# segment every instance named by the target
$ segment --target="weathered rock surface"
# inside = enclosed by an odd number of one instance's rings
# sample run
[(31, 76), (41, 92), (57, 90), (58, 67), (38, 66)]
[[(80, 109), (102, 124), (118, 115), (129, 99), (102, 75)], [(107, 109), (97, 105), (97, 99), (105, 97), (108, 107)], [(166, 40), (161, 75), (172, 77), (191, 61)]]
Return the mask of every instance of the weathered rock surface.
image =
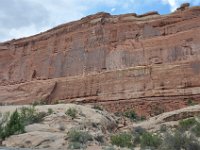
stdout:
[(169, 15), (160, 15), (156, 12), (152, 12), (142, 15), (130, 14), (115, 16), (105, 13), (100, 13), (83, 18), (81, 20), (62, 25), (43, 33), (30, 37), (6, 42), (0, 44), (0, 102), (3, 104), (26, 104), (41, 100), (51, 103), (60, 100), (65, 102), (90, 103), (99, 103), (105, 106), (109, 111), (119, 111), (130, 108), (134, 108), (139, 113), (143, 115), (149, 114), (154, 115), (154, 110), (168, 111), (180, 108), (186, 105), (188, 99), (199, 102), (200, 92), (200, 20), (200, 7), (191, 7), (184, 5), (175, 12)]
[[(25, 127), (26, 133), (17, 135), (13, 135), (7, 138), (2, 142), (3, 146), (8, 147), (4, 149), (2, 150), (12, 150), (8, 148), (11, 147), (16, 147), (13, 150), (17, 150), (19, 148), (26, 148), (42, 150), (53, 150), (62, 149), (60, 150), (68, 149), (70, 141), (69, 140), (69, 132), (74, 130), (79, 131), (85, 131), (89, 133), (93, 137), (93, 141), (87, 142), (87, 146), (86, 150), (103, 150), (110, 145), (110, 136), (116, 133), (127, 132), (133, 134), (133, 129), (140, 129), (144, 128), (148, 131), (154, 132), (156, 131), (160, 132), (161, 126), (166, 125), (170, 130), (178, 126), (180, 120), (187, 119), (191, 117), (196, 117), (197, 121), (200, 121), (197, 116), (200, 114), (200, 105), (191, 106), (177, 110), (169, 112), (164, 113), (157, 116), (152, 117), (147, 120), (140, 122), (132, 122), (127, 118), (122, 117), (124, 116), (116, 116), (108, 112), (99, 110), (87, 105), (63, 104), (59, 104), (57, 105), (48, 105), (36, 106), (36, 112), (48, 112), (49, 109), (52, 109), (53, 114), (48, 114), (43, 120), (42, 122), (31, 124)], [(0, 106), (0, 113), (10, 112), (11, 113), (20, 108), (25, 107), (31, 107), (29, 106)], [(73, 119), (64, 112), (70, 108), (77, 110), (77, 116)], [(127, 148), (123, 148), (115, 147), (116, 150), (130, 150)], [(120, 121), (125, 120), (127, 123), (121, 126)], [(100, 142), (97, 137), (102, 137), (104, 142)], [(140, 147), (134, 148), (140, 150)]]
[(166, 125), (172, 127), (174, 126), (178, 126), (180, 120), (188, 119), (188, 118), (192, 117), (199, 116), (200, 112), (200, 105), (194, 105), (196, 106), (191, 106), (184, 108), (169, 112), (164, 113), (157, 116), (151, 118), (143, 122), (134, 124), (127, 128), (133, 128), (140, 127), (144, 128), (148, 130), (154, 130), (152, 131), (160, 130), (161, 125)]
[[(48, 109), (52, 109), (53, 114), (46, 116), (42, 122), (28, 125), (25, 129), (26, 133), (17, 135), (13, 135), (9, 137), (2, 142), (3, 146), (7, 147), (26, 148), (31, 148), (55, 150), (59, 149), (63, 150), (64, 149), (68, 149), (69, 143), (68, 137), (68, 133), (73, 130), (78, 131), (82, 131), (87, 132), (92, 136), (94, 140), (89, 143), (87, 149), (89, 150), (96, 145), (96, 150), (101, 150), (102, 149), (99, 143), (95, 139), (100, 136), (102, 136), (102, 139), (106, 142), (107, 138), (106, 135), (109, 135), (111, 131), (114, 131), (117, 127), (116, 118), (111, 114), (105, 111), (101, 111), (93, 108), (90, 106), (84, 106), (72, 104), (59, 104), (57, 105), (50, 105), (36, 106), (36, 110), (39, 112), (48, 112)], [(29, 107), (27, 106), (0, 106), (0, 113), (11, 112), (16, 111), (14, 110), (19, 109), (22, 107)], [(69, 108), (75, 109), (77, 112), (76, 116), (74, 119), (65, 113)]]

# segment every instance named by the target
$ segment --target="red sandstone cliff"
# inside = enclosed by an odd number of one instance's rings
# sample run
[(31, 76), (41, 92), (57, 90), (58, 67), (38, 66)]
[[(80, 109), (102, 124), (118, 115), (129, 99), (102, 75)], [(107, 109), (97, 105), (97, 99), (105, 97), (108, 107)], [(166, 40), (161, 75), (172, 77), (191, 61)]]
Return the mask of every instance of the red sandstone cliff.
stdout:
[(81, 20), (62, 25), (40, 34), (30, 37), (6, 42), (0, 44), (0, 103), (5, 104), (9, 104), (30, 103), (41, 100), (53, 103), (59, 99), (66, 102), (89, 103), (100, 103), (112, 111), (117, 111), (129, 108), (133, 108), (142, 113), (148, 113), (152, 114), (156, 112), (176, 109), (185, 105), (188, 99), (200, 102), (200, 31), (200, 7), (190, 7), (180, 7), (176, 12), (169, 15), (160, 15), (156, 12), (152, 12), (142, 15), (130, 14), (115, 16), (105, 13), (100, 13), (83, 18)]

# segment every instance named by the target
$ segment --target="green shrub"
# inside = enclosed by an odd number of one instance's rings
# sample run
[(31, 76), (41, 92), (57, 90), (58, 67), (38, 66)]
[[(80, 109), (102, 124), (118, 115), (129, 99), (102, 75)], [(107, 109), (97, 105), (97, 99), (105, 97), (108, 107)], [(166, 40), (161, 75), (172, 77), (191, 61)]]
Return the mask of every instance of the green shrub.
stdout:
[(192, 129), (192, 132), (198, 137), (200, 137), (200, 123), (198, 121)]
[(143, 128), (139, 126), (140, 127), (135, 127), (133, 131), (134, 143), (135, 145), (140, 144), (141, 140), (141, 135), (142, 135), (147, 132), (146, 129)]
[(83, 148), (82, 144), (78, 142), (70, 142), (68, 146), (69, 149), (79, 149)]
[(121, 147), (126, 147), (130, 148), (133, 147), (133, 138), (131, 134), (125, 133), (122, 133), (118, 134), (111, 136), (111, 144), (114, 145)]
[(0, 125), (0, 140), (5, 138), (4, 131), (3, 127)]
[(136, 113), (134, 112), (136, 111), (130, 110), (129, 110), (125, 112), (124, 111), (123, 115), (133, 121), (137, 120), (138, 117)]
[(141, 143), (141, 147), (152, 147), (157, 148), (161, 143), (161, 138), (159, 136), (155, 135), (154, 135), (151, 133), (145, 132), (147, 133), (143, 133), (140, 140), (142, 141), (140, 141)]
[(118, 117), (122, 116), (124, 114), (121, 112), (115, 112), (114, 115)]
[(161, 147), (162, 150), (183, 150), (181, 149), (188, 150), (199, 150), (200, 148), (199, 142), (192, 136), (190, 136), (182, 132), (183, 131), (176, 130), (175, 133), (171, 134), (167, 133), (165, 136), (162, 144)]
[(103, 111), (103, 108), (102, 107), (98, 105), (94, 105), (93, 108), (98, 110)]
[(10, 114), (9, 112), (3, 114), (2, 112), (0, 115), (0, 126), (2, 126), (8, 121)]
[(25, 126), (29, 124), (38, 123), (42, 121), (43, 119), (47, 114), (45, 112), (41, 112), (37, 113), (35, 107), (33, 106), (31, 107), (22, 107), (20, 110), (20, 115), (22, 119), (22, 123), (23, 122)]
[(34, 106), (29, 108), (27, 107), (23, 107), (19, 110), (21, 110), (21, 118), (23, 118), (23, 122), (25, 126), (26, 125), (33, 123), (35, 121), (33, 121), (35, 117), (34, 118), (36, 111)]
[(91, 135), (87, 132), (79, 131), (77, 131), (73, 130), (68, 133), (68, 138), (70, 142), (78, 142), (82, 144), (86, 144), (88, 141), (92, 141), (93, 140)]
[(141, 116), (141, 117), (137, 115), (137, 113), (133, 110), (128, 110), (122, 113), (119, 112), (114, 114), (117, 116), (121, 116), (120, 115), (126, 116), (125, 117), (130, 119), (132, 121), (142, 121), (146, 120), (146, 117), (145, 116)]
[(134, 136), (136, 134), (137, 134), (141, 135), (147, 132), (146, 129), (143, 128), (139, 126), (137, 127), (135, 127), (133, 131)]
[(196, 122), (195, 118), (188, 118), (190, 119), (182, 120), (180, 121), (179, 124), (181, 130), (185, 130), (184, 131), (189, 129), (197, 123), (197, 120)]
[(25, 132), (24, 129), (25, 127), (21, 119), (21, 117), (17, 110), (13, 112), (10, 117), (8, 121), (4, 126), (2, 124), (0, 128), (1, 128), (0, 137), (1, 139), (5, 139), (5, 138), (10, 136), (10, 135), (23, 133)]
[(29, 124), (36, 123), (40, 122), (46, 115), (47, 114), (43, 112), (37, 113), (34, 107), (26, 108), (28, 107), (24, 107), (19, 110), (14, 111), (9, 117), (9, 113), (8, 115), (7, 113), (3, 119), (1, 119), (0, 126), (0, 137), (1, 139), (5, 139), (5, 138), (10, 136), (14, 134), (18, 134), (26, 132), (24, 130), (25, 126)]
[(48, 114), (45, 112), (38, 112), (40, 113), (36, 113), (33, 117), (32, 123), (30, 124), (34, 123), (38, 123), (42, 121), (43, 121), (44, 117), (46, 117)]
[(48, 113), (49, 115), (54, 113), (53, 109), (52, 108), (48, 108)]
[(76, 118), (77, 114), (77, 110), (74, 108), (70, 108), (64, 113), (67, 115), (73, 118), (73, 119)]
[(40, 101), (35, 101), (31, 104), (34, 106), (41, 105), (47, 105), (47, 101), (43, 100), (38, 100)]
[(86, 145), (88, 141), (92, 141), (93, 139), (91, 135), (87, 132), (79, 131), (71, 130), (68, 134), (69, 144), (68, 148), (71, 149), (81, 149), (85, 147), (86, 147)]
[(152, 147), (156, 148), (160, 145), (162, 140), (161, 139), (158, 135), (153, 135), (153, 134), (146, 131), (147, 130), (141, 127), (137, 127), (135, 128), (134, 128), (133, 132), (134, 140), (134, 144), (136, 145), (140, 144), (140, 145), (142, 148), (147, 147)]
[(195, 99), (191, 98), (187, 100), (187, 104), (188, 106), (192, 106), (197, 105), (196, 101), (195, 103), (194, 100)]
[(0, 139), (4, 139), (5, 137), (5, 127), (7, 122), (8, 122), (10, 114), (8, 113), (2, 114), (1, 112), (0, 123)]
[(166, 132), (167, 131), (167, 127), (166, 124), (162, 124), (160, 127), (160, 132)]
[(53, 104), (59, 104), (60, 103), (59, 100), (57, 100), (53, 102), (55, 103)]

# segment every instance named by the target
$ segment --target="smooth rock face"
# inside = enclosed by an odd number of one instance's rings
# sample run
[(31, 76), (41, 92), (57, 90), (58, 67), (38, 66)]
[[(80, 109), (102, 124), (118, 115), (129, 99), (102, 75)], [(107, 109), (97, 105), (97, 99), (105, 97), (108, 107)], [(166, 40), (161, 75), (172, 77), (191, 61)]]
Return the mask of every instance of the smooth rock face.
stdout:
[(182, 6), (182, 7), (175, 12), (169, 15), (160, 16), (157, 12), (152, 12), (138, 16), (135, 14), (112, 16), (106, 13), (100, 13), (83, 18), (81, 20), (62, 25), (43, 33), (30, 37), (6, 42), (0, 44), (0, 102), (3, 104), (25, 104), (40, 100), (47, 101), (49, 104), (59, 100), (66, 102), (89, 103), (99, 103), (103, 105), (110, 111), (121, 111), (130, 108), (134, 108), (139, 114), (156, 114), (155, 110), (162, 111), (167, 111), (176, 109), (182, 107), (187, 104), (188, 98), (198, 102), (200, 95), (200, 12), (200, 7), (190, 7)]

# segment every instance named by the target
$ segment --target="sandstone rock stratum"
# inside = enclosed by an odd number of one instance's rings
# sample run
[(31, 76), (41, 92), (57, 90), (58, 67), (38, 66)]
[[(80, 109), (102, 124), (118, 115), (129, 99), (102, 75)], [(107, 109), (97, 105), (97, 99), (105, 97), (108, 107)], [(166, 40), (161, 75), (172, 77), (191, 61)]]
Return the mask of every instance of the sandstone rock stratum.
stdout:
[(61, 25), (45, 32), (34, 36), (0, 43), (0, 104), (29, 104), (35, 101), (43, 101), (49, 103), (60, 101), (68, 103), (98, 103), (104, 106), (110, 111), (122, 111), (125, 109), (134, 108), (139, 114), (144, 115), (148, 114), (153, 115), (161, 112), (174, 110), (185, 106), (189, 102), (200, 102), (200, 41), (200, 7), (190, 7), (187, 5), (183, 5), (173, 13), (168, 15), (159, 15), (156, 11), (141, 15), (134, 14), (118, 15), (113, 16), (107, 13), (100, 13), (82, 18), (81, 20)]

